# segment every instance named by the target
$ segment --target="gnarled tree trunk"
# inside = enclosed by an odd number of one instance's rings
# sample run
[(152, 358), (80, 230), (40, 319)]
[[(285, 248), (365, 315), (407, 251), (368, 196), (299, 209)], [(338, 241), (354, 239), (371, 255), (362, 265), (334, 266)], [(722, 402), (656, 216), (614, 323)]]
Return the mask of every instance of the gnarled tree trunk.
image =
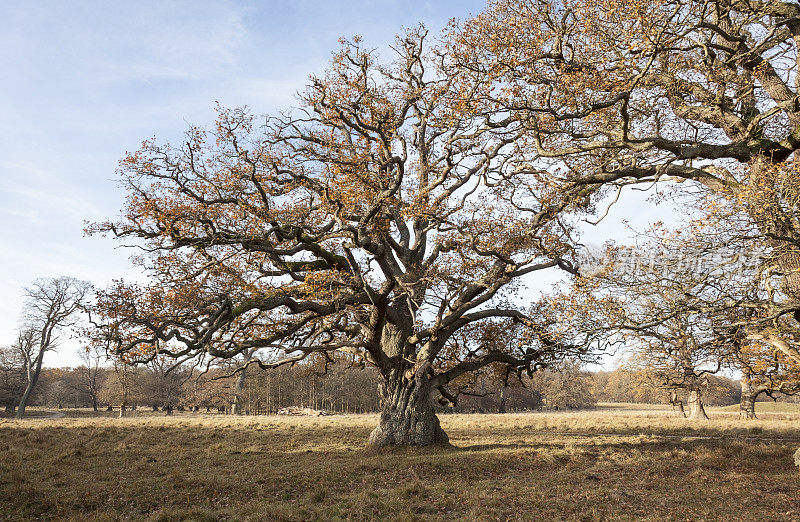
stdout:
[(431, 388), (428, 374), (429, 364), (425, 364), (414, 373), (409, 372), (398, 377), (396, 371), (379, 386), (382, 409), (379, 425), (374, 429), (369, 438), (369, 444), (380, 447), (400, 445), (411, 446), (422, 446), (449, 443), (449, 438), (441, 427), (434, 410), (431, 394)]
[(242, 413), (243, 393), (245, 385), (247, 368), (257, 350), (253, 349), (245, 353), (245, 357), (241, 368), (238, 373), (237, 377), (234, 384), (234, 393), (231, 404), (230, 413), (233, 415), (241, 415)]
[(240, 370), (234, 385), (234, 395), (231, 404), (230, 413), (233, 415), (242, 415), (242, 411), (243, 393), (246, 376), (246, 366)]
[(755, 403), (757, 395), (749, 378), (743, 376), (741, 380), (741, 396), (739, 414), (740, 418), (745, 419), (756, 419), (755, 408)]
[(701, 393), (699, 389), (691, 389), (689, 392), (688, 403), (690, 407), (690, 412), (689, 419), (696, 420), (708, 420), (708, 417), (704, 409)]

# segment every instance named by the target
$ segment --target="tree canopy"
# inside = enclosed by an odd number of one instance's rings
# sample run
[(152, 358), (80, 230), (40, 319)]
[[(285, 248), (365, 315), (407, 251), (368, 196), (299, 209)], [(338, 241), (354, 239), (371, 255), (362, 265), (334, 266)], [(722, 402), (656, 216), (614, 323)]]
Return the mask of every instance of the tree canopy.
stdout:
[(215, 129), (190, 128), (180, 146), (148, 142), (122, 160), (120, 170), (129, 197), (121, 219), (94, 225), (91, 230), (134, 240), (145, 250), (139, 261), (153, 281), (144, 287), (120, 282), (100, 295), (95, 319), (103, 324), (102, 335), (128, 358), (145, 361), (163, 353), (179, 358), (199, 356), (230, 357), (257, 348), (269, 354), (258, 361), (265, 368), (296, 362), (312, 354), (343, 355), (377, 366), (383, 378), (384, 415), (371, 440), (377, 444), (424, 444), (447, 441), (429, 404), (432, 390), (455, 402), (459, 389), (447, 387), (462, 375), (496, 363), (516, 372), (531, 371), (565, 355), (583, 353), (593, 338), (592, 329), (571, 327), (589, 317), (572, 312), (576, 304), (567, 293), (523, 304), (514, 294), (523, 279), (550, 268), (574, 274), (570, 213), (585, 213), (594, 187), (567, 186), (563, 177), (528, 163), (525, 146), (526, 127), (518, 115), (501, 111), (470, 74), (464, 74), (441, 48), (426, 45), (426, 31), (420, 27), (398, 38), (392, 60), (384, 65), (357, 40), (343, 42), (326, 73), (311, 80), (296, 111), (260, 122), (242, 109), (220, 109)]
[[(797, 69), (800, 7), (795, 3), (727, 0), (495, 0), (477, 17), (453, 25), (433, 44), (422, 26), (399, 35), (386, 62), (356, 39), (343, 42), (325, 73), (311, 78), (297, 108), (259, 120), (244, 109), (219, 109), (215, 128), (190, 127), (180, 145), (148, 141), (121, 161), (120, 174), (129, 196), (120, 219), (89, 227), (143, 248), (137, 260), (150, 276), (148, 285), (118, 283), (100, 294), (94, 316), (102, 339), (129, 360), (148, 361), (163, 355), (181, 359), (260, 353), (254, 360), (267, 369), (311, 357), (346, 358), (379, 368), (384, 414), (370, 441), (379, 445), (447, 442), (430, 405), (433, 391), (453, 403), (473, 372), (488, 368), (506, 375), (532, 371), (569, 355), (585, 355), (593, 343), (611, 339), (602, 332), (623, 326), (612, 315), (622, 309), (598, 279), (580, 276), (577, 219), (603, 216), (604, 198), (616, 202), (627, 185), (667, 185), (692, 198), (693, 212), (720, 228), (709, 238), (761, 248), (760, 266), (728, 285), (689, 280), (665, 288), (666, 273), (637, 285), (667, 295), (648, 311), (666, 314), (649, 332), (672, 330), (682, 340), (689, 320), (701, 336), (698, 346), (729, 346), (733, 340), (762, 341), (800, 363), (799, 185), (794, 159), (800, 140)], [(543, 272), (558, 270), (573, 284), (522, 303), (523, 288)]]

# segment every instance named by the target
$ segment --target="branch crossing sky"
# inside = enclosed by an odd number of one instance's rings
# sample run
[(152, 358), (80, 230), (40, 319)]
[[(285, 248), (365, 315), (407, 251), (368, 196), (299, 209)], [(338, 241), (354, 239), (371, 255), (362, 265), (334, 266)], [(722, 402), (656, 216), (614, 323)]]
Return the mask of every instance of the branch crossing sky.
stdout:
[[(83, 235), (84, 222), (116, 216), (125, 195), (116, 182), (116, 164), (127, 150), (136, 150), (143, 139), (178, 140), (189, 123), (212, 124), (214, 103), (229, 107), (247, 105), (256, 114), (265, 114), (294, 105), (294, 93), (303, 88), (309, 74), (322, 72), (341, 36), (363, 35), (365, 44), (385, 50), (399, 30), (423, 22), (435, 33), (452, 18), (464, 18), (481, 10), (484, 2), (475, 0), (273, 1), (232, 2), (214, 1), (60, 2), (4, 2), (0, 8), (0, 68), (5, 74), (0, 86), (0, 324), (0, 344), (11, 344), (18, 323), (23, 287), (38, 277), (71, 275), (101, 286), (118, 277), (135, 277), (127, 257), (133, 252), (119, 247), (111, 240)], [(49, 366), (76, 365), (77, 341), (67, 339), (59, 352), (45, 359)]]

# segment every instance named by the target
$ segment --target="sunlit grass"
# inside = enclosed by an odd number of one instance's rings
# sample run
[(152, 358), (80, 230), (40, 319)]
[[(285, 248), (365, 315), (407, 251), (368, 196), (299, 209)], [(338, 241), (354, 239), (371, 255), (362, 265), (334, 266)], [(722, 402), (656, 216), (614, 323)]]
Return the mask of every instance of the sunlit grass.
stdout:
[(800, 417), (741, 421), (733, 415), (711, 412), (712, 421), (700, 423), (674, 417), (668, 409), (623, 408), (600, 411), (495, 415), (441, 415), (455, 448), (366, 449), (365, 438), (378, 420), (376, 415), (317, 417), (235, 417), (181, 414), (173, 417), (87, 418), (50, 420), (0, 421), (0, 517), (20, 520), (39, 517), (70, 519), (100, 518), (207, 519), (368, 520), (378, 518), (406, 520), (449, 519), (547, 519), (558, 518), (797, 519), (800, 515), (800, 476), (790, 457), (800, 443)]
[[(796, 414), (800, 415), (800, 404), (792, 403), (770, 402), (757, 402), (755, 405), (755, 410), (757, 415), (768, 413), (781, 413)], [(733, 412), (738, 414), (739, 410), (739, 404), (714, 409), (719, 412)]]

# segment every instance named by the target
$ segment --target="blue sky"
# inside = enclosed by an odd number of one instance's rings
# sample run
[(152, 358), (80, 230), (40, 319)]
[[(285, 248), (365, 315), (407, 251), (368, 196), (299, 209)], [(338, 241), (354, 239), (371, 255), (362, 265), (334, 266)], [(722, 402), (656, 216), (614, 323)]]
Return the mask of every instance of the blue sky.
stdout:
[[(294, 93), (303, 87), (308, 75), (322, 70), (341, 36), (362, 35), (371, 47), (386, 48), (400, 28), (421, 22), (438, 31), (452, 17), (463, 18), (482, 9), (483, 1), (362, 1), (162, 2), (4, 2), (0, 8), (0, 115), (0, 336), (0, 345), (12, 342), (22, 300), (22, 288), (38, 277), (70, 275), (101, 285), (129, 273), (128, 252), (116, 248), (111, 240), (83, 237), (84, 222), (116, 215), (124, 195), (115, 182), (115, 166), (126, 150), (136, 150), (143, 139), (155, 136), (160, 140), (178, 137), (189, 123), (211, 123), (215, 101), (228, 106), (248, 105), (258, 115), (292, 105)], [(74, 364), (74, 343), (66, 343), (60, 355), (47, 358), (47, 364)]]
[[(340, 36), (362, 35), (368, 45), (385, 50), (401, 27), (422, 22), (437, 31), (451, 18), (464, 18), (481, 10), (484, 1), (363, 1), (167, 2), (5, 2), (0, 9), (0, 64), (4, 79), (0, 84), (0, 285), (0, 345), (12, 342), (22, 299), (22, 288), (38, 277), (73, 275), (103, 286), (113, 278), (131, 275), (127, 252), (108, 239), (83, 237), (84, 222), (116, 216), (124, 194), (115, 182), (115, 165), (127, 150), (136, 150), (143, 139), (154, 137), (161, 141), (180, 136), (188, 123), (211, 124), (215, 101), (227, 106), (247, 105), (259, 115), (292, 105), (294, 93), (302, 89), (309, 74), (322, 71)], [(61, 352), (46, 359), (48, 365), (75, 364), (75, 342), (67, 342)]]

